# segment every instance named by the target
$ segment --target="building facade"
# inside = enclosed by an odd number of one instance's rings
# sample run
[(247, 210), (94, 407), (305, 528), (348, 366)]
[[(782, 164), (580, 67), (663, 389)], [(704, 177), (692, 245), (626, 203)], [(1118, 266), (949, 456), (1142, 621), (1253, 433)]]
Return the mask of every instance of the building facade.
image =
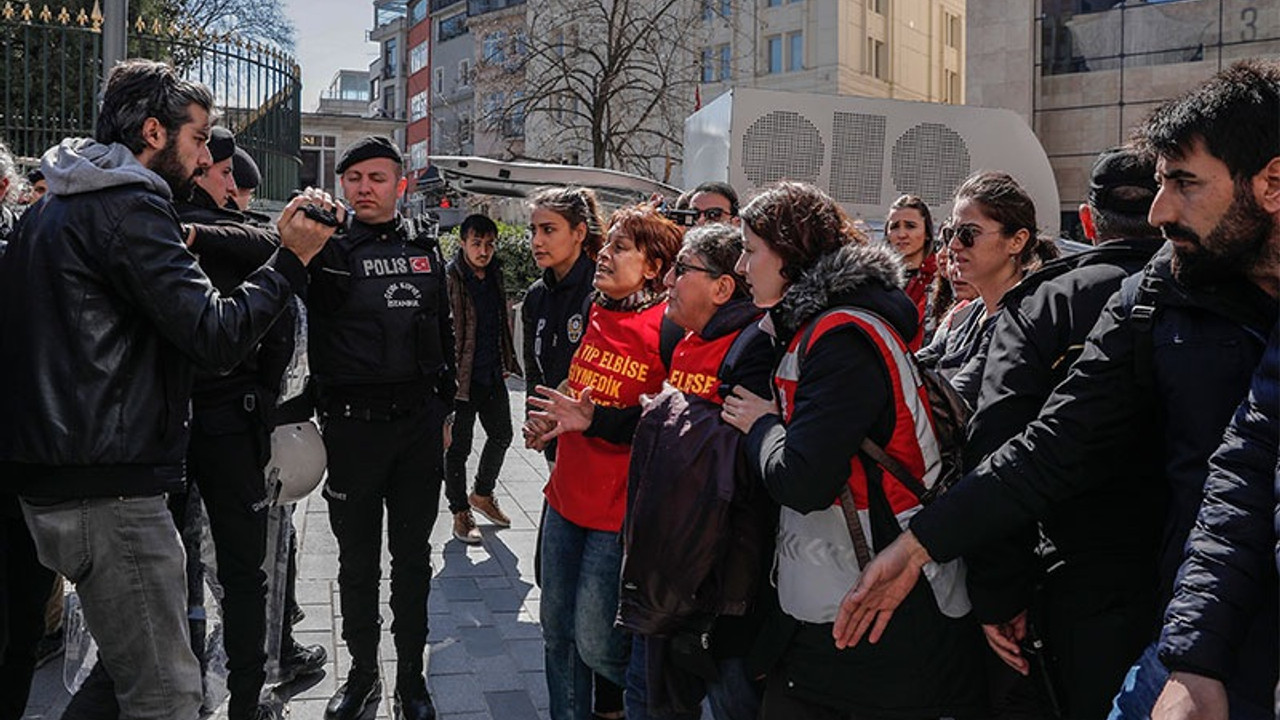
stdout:
[(702, 99), (710, 100), (731, 86), (962, 104), (964, 100), (966, 0), (702, 0), (702, 19), (707, 31), (700, 62)]
[(408, 33), (407, 4), (405, 0), (374, 0), (374, 25), (367, 35), (368, 41), (378, 43), (380, 51), (378, 58), (371, 63), (369, 68), (371, 95), (370, 116), (399, 121), (399, 127), (393, 137), (402, 150), (406, 150), (406, 126), (409, 115), (408, 74)]
[(1077, 209), (1086, 196), (1090, 166), (1100, 151), (1124, 142), (1131, 130), (1162, 102), (1184, 92), (1241, 57), (1280, 57), (1280, 14), (1273, 3), (1262, 0), (1151, 0), (1125, 3), (1116, 0), (985, 0), (972, 4), (967, 24), (973, 49), (968, 55), (967, 80), (969, 104), (1014, 109), (1031, 125), (1050, 159), (1058, 184), (1064, 228), (1078, 227)]

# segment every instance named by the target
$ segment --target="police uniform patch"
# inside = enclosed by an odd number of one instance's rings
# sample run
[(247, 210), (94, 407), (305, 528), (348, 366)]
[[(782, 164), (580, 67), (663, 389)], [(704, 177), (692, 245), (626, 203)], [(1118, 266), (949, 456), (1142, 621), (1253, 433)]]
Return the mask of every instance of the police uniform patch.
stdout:
[(410, 259), (412, 273), (431, 273), (431, 264), (429, 256), (416, 256), (411, 258)]
[(422, 293), (418, 288), (407, 282), (393, 282), (386, 289), (384, 296), (387, 308), (420, 308)]
[(583, 315), (579, 313), (572, 316), (568, 319), (566, 328), (568, 340), (572, 343), (578, 343), (582, 336), (584, 330)]

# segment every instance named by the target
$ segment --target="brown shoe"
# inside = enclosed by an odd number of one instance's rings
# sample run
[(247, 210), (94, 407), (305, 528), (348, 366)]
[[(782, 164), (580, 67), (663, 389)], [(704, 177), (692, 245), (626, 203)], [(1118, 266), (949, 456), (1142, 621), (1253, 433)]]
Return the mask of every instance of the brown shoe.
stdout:
[(453, 536), (460, 541), (469, 544), (480, 544), (482, 541), (482, 537), (476, 525), (472, 512), (469, 509), (458, 512), (454, 514), (453, 528)]
[(469, 495), (469, 503), (473, 509), (479, 512), (495, 525), (505, 528), (510, 527), (511, 522), (508, 516), (499, 508), (495, 498), (492, 496), (484, 496), (473, 493)]

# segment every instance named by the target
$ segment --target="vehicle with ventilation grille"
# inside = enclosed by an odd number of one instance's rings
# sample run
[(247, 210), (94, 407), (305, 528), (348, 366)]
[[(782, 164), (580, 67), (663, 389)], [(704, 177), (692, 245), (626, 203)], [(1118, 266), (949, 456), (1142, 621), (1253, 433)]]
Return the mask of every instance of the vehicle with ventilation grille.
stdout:
[(1027, 124), (1013, 111), (907, 101), (732, 88), (686, 119), (683, 166), (685, 187), (713, 180), (729, 182), (745, 198), (754, 191), (784, 178), (812, 183), (824, 189), (852, 215), (878, 227), (892, 201), (901, 194), (917, 194), (929, 204), (935, 218), (949, 215), (953, 192), (968, 175), (979, 170), (1002, 170), (1016, 178), (1035, 200), (1040, 231), (1057, 238), (1060, 229), (1059, 196), (1054, 175), (1045, 152)]

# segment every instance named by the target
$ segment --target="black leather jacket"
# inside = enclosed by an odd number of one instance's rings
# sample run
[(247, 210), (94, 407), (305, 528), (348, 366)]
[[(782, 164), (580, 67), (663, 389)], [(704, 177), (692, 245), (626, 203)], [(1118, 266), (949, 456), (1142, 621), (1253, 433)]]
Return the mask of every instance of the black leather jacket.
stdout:
[(142, 166), (125, 147), (70, 139), (44, 159), (51, 195), (22, 218), (0, 267), (0, 486), (27, 495), (49, 498), (148, 495), (180, 485), (187, 443), (193, 364), (224, 373), (242, 361), (285, 307), (295, 287), (306, 282), (305, 270), (295, 254), (282, 249), (227, 296), (217, 292), (184, 245), (165, 181)]

